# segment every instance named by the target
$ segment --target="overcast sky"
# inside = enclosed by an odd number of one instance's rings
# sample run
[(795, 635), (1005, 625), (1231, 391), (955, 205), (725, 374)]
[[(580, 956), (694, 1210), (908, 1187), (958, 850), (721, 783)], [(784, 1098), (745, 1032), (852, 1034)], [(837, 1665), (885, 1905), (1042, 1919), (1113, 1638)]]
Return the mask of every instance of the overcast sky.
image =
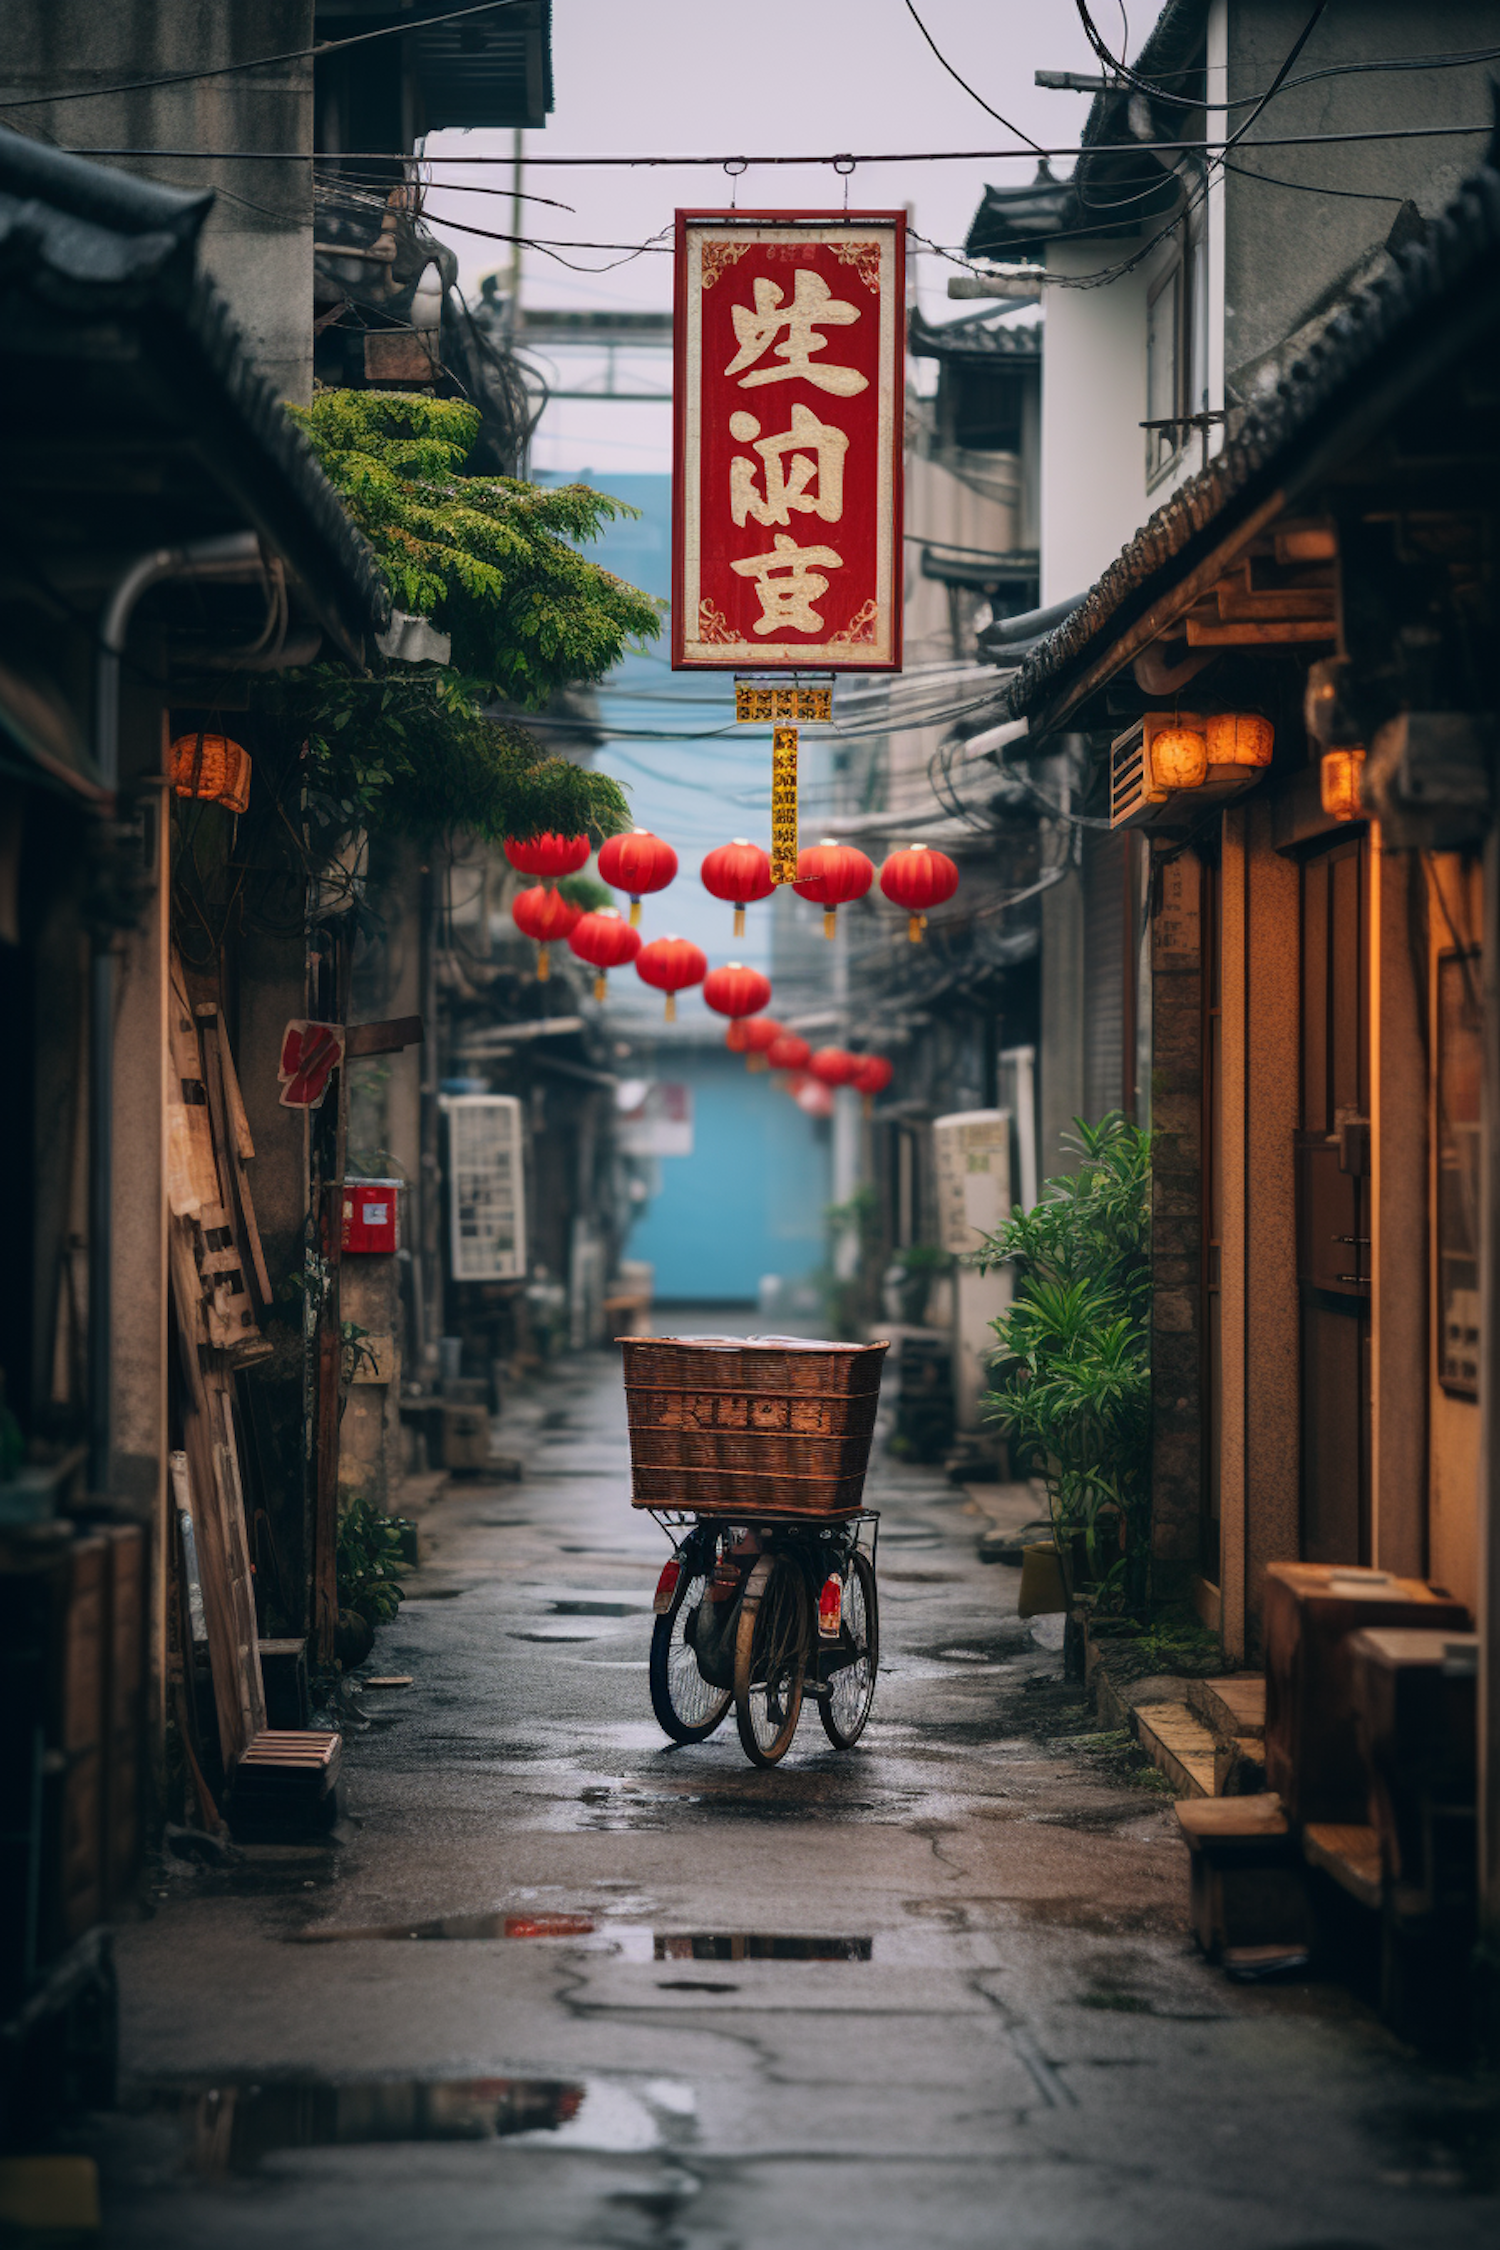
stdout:
[[(544, 131), (524, 135), (528, 156), (680, 153), (1001, 150), (1016, 141), (941, 69), (901, 0), (553, 0), (555, 109)], [(525, 188), (576, 206), (572, 213), (526, 204), (524, 231), (553, 240), (582, 273), (533, 248), (524, 252), (523, 302), (533, 307), (671, 309), (671, 256), (650, 252), (610, 267), (619, 252), (568, 247), (572, 243), (639, 244), (670, 224), (677, 204), (728, 205), (732, 184), (718, 169), (572, 170), (528, 164)], [(1097, 70), (1070, 0), (915, 0), (934, 41), (983, 99), (1044, 146), (1076, 146), (1090, 97), (1035, 88), (1035, 69)], [(860, 166), (848, 184), (851, 208), (909, 205), (914, 228), (941, 245), (960, 245), (986, 184), (1030, 180), (1035, 156), (1016, 159)], [(661, 405), (555, 403), (547, 409), (533, 456), (538, 469), (663, 471), (670, 466), (669, 411)], [(428, 213), (459, 256), (466, 291), (509, 260), (508, 246), (442, 228), (443, 216), (508, 232), (510, 204), (499, 196), (433, 192)], [(844, 186), (827, 167), (752, 168), (737, 184), (741, 207), (837, 208)], [(973, 308), (947, 302), (946, 276), (958, 270), (923, 252), (916, 267), (924, 310), (943, 319)], [(509, 134), (434, 134), (428, 154), (507, 154)], [(630, 367), (641, 388), (669, 387), (666, 355)], [(461, 175), (442, 165), (437, 176), (505, 188), (509, 174), (495, 166)], [(1096, 19), (1111, 42), (1121, 33), (1119, 0), (1109, 0)], [(1148, 12), (1132, 30), (1132, 49), (1153, 20)]]

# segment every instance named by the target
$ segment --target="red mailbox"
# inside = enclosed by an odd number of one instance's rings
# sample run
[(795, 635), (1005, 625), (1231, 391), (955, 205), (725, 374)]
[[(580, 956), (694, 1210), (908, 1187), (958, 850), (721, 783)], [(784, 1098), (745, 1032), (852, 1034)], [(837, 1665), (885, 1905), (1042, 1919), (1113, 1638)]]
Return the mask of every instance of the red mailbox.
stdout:
[(346, 1182), (343, 1193), (341, 1235), (341, 1246), (344, 1253), (394, 1254), (399, 1246), (398, 1217), (398, 1195), (402, 1183), (394, 1179), (365, 1179)]

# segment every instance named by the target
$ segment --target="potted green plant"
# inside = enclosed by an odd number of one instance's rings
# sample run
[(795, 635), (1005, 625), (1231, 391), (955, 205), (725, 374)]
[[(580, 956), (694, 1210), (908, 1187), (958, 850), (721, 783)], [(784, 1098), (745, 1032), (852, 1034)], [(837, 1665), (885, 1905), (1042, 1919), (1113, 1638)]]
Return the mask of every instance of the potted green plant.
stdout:
[(1150, 1136), (1113, 1111), (1092, 1126), (1079, 1119), (1064, 1142), (1079, 1158), (1077, 1172), (1047, 1181), (1041, 1200), (990, 1238), (976, 1263), (1013, 1262), (1017, 1278), (1012, 1306), (994, 1325), (999, 1342), (989, 1406), (1017, 1447), (1031, 1452), (1046, 1486), (1058, 1554), (1071, 1599), (1083, 1593), (1099, 1607), (1137, 1611), (1146, 1600), (1150, 1533), (1150, 1373), (1149, 1330)]

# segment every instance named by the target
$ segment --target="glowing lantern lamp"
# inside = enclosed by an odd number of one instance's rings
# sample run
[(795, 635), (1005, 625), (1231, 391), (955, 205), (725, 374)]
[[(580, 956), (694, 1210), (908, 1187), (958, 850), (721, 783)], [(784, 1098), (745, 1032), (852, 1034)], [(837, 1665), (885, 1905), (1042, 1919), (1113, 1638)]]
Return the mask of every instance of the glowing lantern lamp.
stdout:
[(707, 969), (706, 956), (699, 947), (677, 936), (666, 936), (644, 945), (635, 960), (636, 971), (645, 983), (666, 993), (665, 1021), (676, 1021), (676, 993), (703, 982)]
[(702, 882), (711, 895), (734, 906), (734, 936), (744, 935), (746, 907), (771, 895), (774, 889), (768, 853), (745, 839), (736, 838), (729, 844), (712, 851), (704, 857), (700, 870)]
[(731, 963), (710, 971), (704, 981), (703, 994), (706, 1004), (717, 1013), (737, 1019), (756, 1015), (771, 1000), (771, 982), (761, 972), (738, 963)]
[(546, 879), (555, 879), (576, 872), (588, 859), (591, 846), (586, 834), (568, 837), (547, 831), (539, 836), (523, 839), (506, 837), (503, 847), (508, 861), (518, 872)]
[(850, 1083), (862, 1097), (863, 1111), (866, 1117), (871, 1116), (873, 1098), (887, 1089), (894, 1076), (894, 1065), (888, 1058), (877, 1055), (868, 1055), (859, 1059), (858, 1066)]
[(537, 975), (540, 982), (550, 977), (549, 944), (569, 937), (581, 919), (581, 909), (573, 905), (557, 891), (541, 884), (519, 894), (512, 904), (512, 917), (519, 929), (536, 943), (538, 950)]
[(928, 909), (951, 898), (959, 886), (959, 871), (953, 860), (923, 844), (894, 851), (881, 868), (879, 880), (882, 894), (908, 912), (908, 938), (913, 944), (922, 940)]
[(862, 898), (869, 889), (875, 875), (872, 860), (855, 848), (827, 838), (799, 852), (794, 888), (798, 895), (821, 904), (824, 910), (824, 936), (830, 940), (835, 936), (837, 906)]
[(794, 1073), (805, 1071), (810, 1061), (812, 1051), (808, 1042), (794, 1034), (783, 1031), (766, 1048), (765, 1061), (770, 1068)]
[(1194, 729), (1174, 725), (1155, 734), (1150, 747), (1151, 778), (1155, 788), (1173, 790), (1195, 789), (1206, 781), (1209, 761), (1208, 743), (1204, 734)]
[(630, 926), (639, 926), (642, 896), (663, 890), (676, 878), (679, 858), (671, 846), (645, 829), (609, 838), (600, 848), (597, 865), (601, 879), (613, 888), (626, 891), (630, 901)]
[(253, 761), (240, 744), (217, 733), (200, 732), (175, 738), (170, 749), (172, 784), (178, 797), (216, 802), (238, 816), (247, 809)]
[(1366, 754), (1362, 747), (1333, 748), (1323, 754), (1320, 764), (1321, 802), (1325, 813), (1341, 821), (1350, 821), (1364, 817), (1365, 810), (1361, 796), (1361, 776)]
[(573, 953), (595, 969), (594, 998), (601, 1003), (606, 997), (606, 972), (633, 960), (641, 949), (641, 936), (613, 909), (601, 909), (583, 914), (567, 940)]
[(1274, 743), (1274, 727), (1269, 719), (1254, 713), (1221, 713), (1209, 717), (1205, 726), (1209, 764), (1233, 764), (1258, 768), (1270, 764)]
[(773, 1042), (782, 1035), (782, 1027), (774, 1018), (758, 1014), (732, 1023), (726, 1036), (726, 1045), (733, 1051), (746, 1054), (748, 1071), (757, 1072), (767, 1069), (766, 1055)]
[(827, 1086), (835, 1088), (852, 1083), (859, 1068), (859, 1058), (841, 1048), (830, 1046), (816, 1050), (812, 1055), (808, 1067), (813, 1076)]

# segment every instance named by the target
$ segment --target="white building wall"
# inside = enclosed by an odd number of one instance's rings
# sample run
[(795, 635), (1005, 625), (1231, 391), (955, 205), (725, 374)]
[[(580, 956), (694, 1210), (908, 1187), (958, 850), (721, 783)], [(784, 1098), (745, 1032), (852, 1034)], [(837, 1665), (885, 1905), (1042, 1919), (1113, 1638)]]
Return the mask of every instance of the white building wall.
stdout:
[[(1085, 289), (1050, 286), (1047, 291), (1042, 369), (1041, 600), (1044, 607), (1087, 590), (1133, 535), (1150, 510), (1145, 491), (1145, 318), (1146, 282), (1139, 272), (1104, 287)], [(1092, 274), (1121, 256), (1120, 245), (1089, 241), (1048, 244), (1047, 271), (1068, 275)]]

